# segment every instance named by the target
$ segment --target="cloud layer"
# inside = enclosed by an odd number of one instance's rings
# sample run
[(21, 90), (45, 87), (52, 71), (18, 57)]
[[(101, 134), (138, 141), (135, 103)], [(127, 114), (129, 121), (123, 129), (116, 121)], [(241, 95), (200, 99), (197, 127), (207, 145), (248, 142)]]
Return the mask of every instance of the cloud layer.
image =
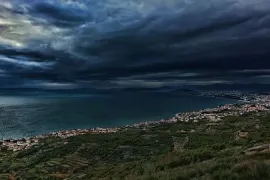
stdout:
[(151, 87), (156, 88), (164, 86), (199, 85), (233, 83), (259, 83), (266, 84), (270, 83), (270, 0), (151, 0), (43, 0), (2, 0), (0, 6), (0, 83), (2, 87), (18, 86), (64, 88), (92, 87), (99, 88), (138, 87)]

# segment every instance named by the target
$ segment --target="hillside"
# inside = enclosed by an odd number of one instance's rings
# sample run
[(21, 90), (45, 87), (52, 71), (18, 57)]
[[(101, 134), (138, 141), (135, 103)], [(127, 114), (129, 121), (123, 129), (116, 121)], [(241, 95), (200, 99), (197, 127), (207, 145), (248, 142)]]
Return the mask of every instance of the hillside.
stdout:
[(17, 179), (24, 180), (53, 179), (64, 179), (68, 180), (81, 179), (126, 179), (130, 180), (134, 179), (195, 179), (239, 179), (246, 180), (260, 179), (258, 180), (270, 179), (270, 115), (261, 113), (259, 114), (251, 114), (239, 117), (228, 117), (221, 121), (217, 122), (202, 121), (197, 123), (191, 122), (181, 122), (173, 124), (163, 125), (159, 125), (152, 127), (123, 129), (117, 133), (111, 134), (93, 134), (76, 136), (65, 139), (55, 138), (48, 138), (38, 145), (28, 150), (17, 152), (8, 151), (2, 149), (0, 153), (0, 179), (8, 179), (12, 180)]

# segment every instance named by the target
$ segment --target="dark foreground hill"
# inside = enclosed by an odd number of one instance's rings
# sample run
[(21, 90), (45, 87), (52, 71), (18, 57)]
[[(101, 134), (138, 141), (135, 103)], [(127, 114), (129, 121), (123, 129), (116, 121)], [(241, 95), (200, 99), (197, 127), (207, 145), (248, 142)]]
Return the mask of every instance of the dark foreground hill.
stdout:
[(219, 122), (214, 122), (204, 121), (196, 123), (188, 122), (187, 123), (181, 122), (174, 124), (149, 127), (138, 129), (124, 129), (117, 133), (113, 134), (106, 134), (84, 135), (73, 137), (67, 139), (49, 138), (39, 145), (28, 150), (18, 152), (0, 151), (0, 179), (20, 180), (59, 179), (73, 180), (80, 179), (88, 180), (93, 179), (128, 179), (126, 180), (145, 179), (151, 180), (158, 179), (208, 179), (218, 179), (265, 180), (270, 179), (270, 116), (265, 114), (250, 114), (242, 117), (229, 117)]

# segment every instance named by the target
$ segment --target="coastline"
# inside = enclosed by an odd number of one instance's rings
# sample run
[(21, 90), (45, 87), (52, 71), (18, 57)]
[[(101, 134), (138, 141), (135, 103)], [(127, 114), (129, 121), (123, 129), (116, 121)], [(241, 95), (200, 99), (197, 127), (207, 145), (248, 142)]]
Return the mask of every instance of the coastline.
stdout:
[(171, 117), (167, 119), (163, 119), (155, 121), (147, 121), (130, 125), (126, 125), (121, 127), (109, 128), (99, 128), (99, 127), (87, 129), (78, 129), (58, 131), (40, 135), (31, 137), (15, 139), (4, 139), (0, 140), (0, 149), (4, 149), (16, 151), (27, 149), (40, 143), (43, 139), (50, 138), (63, 138), (63, 139), (75, 136), (87, 134), (103, 134), (116, 133), (121, 130), (124, 130), (128, 128), (145, 128), (149, 126), (154, 126), (166, 124), (170, 124), (182, 122), (188, 122), (197, 123), (200, 121), (206, 121), (215, 122), (220, 121), (224, 118), (230, 116), (240, 116), (248, 113), (255, 112), (261, 112), (270, 110), (270, 95), (262, 95), (254, 101), (240, 103), (240, 100), (234, 104), (227, 104), (213, 108), (208, 108), (197, 111), (178, 113)]
[[(0, 107), (1, 111), (0, 124), (0, 139), (17, 139), (37, 136), (54, 132), (67, 130), (91, 128), (97, 127), (104, 128), (122, 127), (126, 125), (131, 125), (139, 122), (166, 119), (173, 116), (177, 113), (196, 111), (207, 108), (213, 108), (222, 105), (235, 103), (238, 101), (217, 97), (206, 97), (194, 95), (173, 94), (159, 93), (153, 94), (141, 93), (133, 95), (131, 93), (105, 98), (93, 97), (95, 98), (50, 98), (42, 100), (38, 97), (32, 98), (25, 97), (24, 104), (20, 103), (20, 98), (18, 99), (18, 104), (14, 104), (7, 106), (2, 106), (1, 98), (5, 99), (6, 97), (0, 97)], [(16, 97), (9, 99), (5, 102), (13, 101), (17, 101)]]

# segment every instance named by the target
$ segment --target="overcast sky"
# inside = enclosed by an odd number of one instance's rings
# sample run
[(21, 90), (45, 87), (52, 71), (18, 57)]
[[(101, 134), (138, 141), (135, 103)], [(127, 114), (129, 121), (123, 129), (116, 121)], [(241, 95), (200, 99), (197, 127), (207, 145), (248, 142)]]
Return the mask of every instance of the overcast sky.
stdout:
[(33, 87), (44, 88), (69, 89), (85, 87), (106, 89), (128, 87), (148, 87), (157, 88), (165, 86), (200, 85), (242, 83), (255, 83), (270, 84), (270, 0), (41, 0), (1, 0), (0, 7), (0, 87)]

